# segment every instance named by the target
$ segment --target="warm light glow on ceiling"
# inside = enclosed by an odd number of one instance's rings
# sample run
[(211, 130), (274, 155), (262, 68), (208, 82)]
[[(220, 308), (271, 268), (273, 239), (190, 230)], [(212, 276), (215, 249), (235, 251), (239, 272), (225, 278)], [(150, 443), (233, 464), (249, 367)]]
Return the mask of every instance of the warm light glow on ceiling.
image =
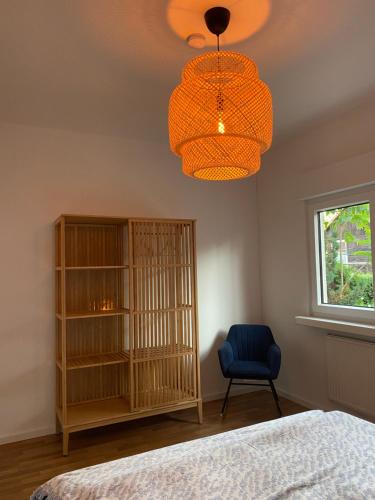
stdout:
[(216, 37), (207, 29), (204, 19), (204, 13), (209, 9), (218, 5), (229, 8), (231, 12), (231, 23), (225, 32), (221, 36), (221, 45), (233, 44), (245, 40), (260, 30), (266, 22), (270, 14), (271, 9), (270, 0), (239, 0), (234, 2), (226, 1), (219, 2), (215, 0), (169, 0), (167, 11), (167, 19), (170, 26), (175, 33), (181, 38), (186, 40), (188, 36), (194, 33), (202, 33), (206, 38), (206, 45), (211, 46), (216, 46)]

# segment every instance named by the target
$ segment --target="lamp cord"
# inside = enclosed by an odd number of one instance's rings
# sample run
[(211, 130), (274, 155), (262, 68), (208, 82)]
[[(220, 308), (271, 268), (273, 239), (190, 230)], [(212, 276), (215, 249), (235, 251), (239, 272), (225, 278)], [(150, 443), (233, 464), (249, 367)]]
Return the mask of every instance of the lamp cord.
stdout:
[(221, 71), (220, 54), (220, 48), (219, 35), (215, 35), (217, 36), (217, 67), (219, 74)]
[[(223, 109), (223, 98), (221, 88), (221, 84), (219, 80), (218, 89), (218, 93), (216, 99), (217, 106), (217, 110), (219, 113), (219, 117), (221, 120), (221, 116)], [(220, 49), (219, 36), (220, 35), (215, 35), (217, 36), (217, 69), (219, 76), (221, 72)]]

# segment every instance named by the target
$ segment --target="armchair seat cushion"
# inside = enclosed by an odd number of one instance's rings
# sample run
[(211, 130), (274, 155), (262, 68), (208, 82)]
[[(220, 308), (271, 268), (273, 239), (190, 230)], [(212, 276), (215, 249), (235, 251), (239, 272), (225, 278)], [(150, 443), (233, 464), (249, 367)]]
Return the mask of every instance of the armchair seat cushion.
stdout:
[(253, 361), (248, 361), (234, 360), (228, 368), (227, 377), (239, 379), (247, 379), (264, 380), (271, 379), (271, 371), (267, 364), (263, 362)]

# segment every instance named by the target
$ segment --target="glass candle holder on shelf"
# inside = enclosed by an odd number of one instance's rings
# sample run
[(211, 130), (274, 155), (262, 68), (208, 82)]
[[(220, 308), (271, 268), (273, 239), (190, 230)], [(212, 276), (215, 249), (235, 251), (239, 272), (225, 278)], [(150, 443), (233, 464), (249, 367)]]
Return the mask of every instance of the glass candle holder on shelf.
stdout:
[(114, 309), (114, 305), (113, 300), (109, 299), (105, 299), (101, 302), (100, 306), (100, 310), (105, 311), (113, 310)]

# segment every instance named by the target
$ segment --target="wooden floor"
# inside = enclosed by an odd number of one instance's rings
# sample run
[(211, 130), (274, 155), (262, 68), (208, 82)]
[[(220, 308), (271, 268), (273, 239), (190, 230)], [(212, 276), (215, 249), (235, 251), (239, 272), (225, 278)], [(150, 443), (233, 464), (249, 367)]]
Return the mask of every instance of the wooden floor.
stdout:
[[(167, 415), (162, 415), (72, 434), (70, 440), (70, 455), (64, 458), (61, 453), (61, 436), (52, 435), (0, 446), (0, 500), (15, 499), (19, 500), (28, 499), (35, 488), (52, 477), (68, 471), (120, 458), (185, 441), (211, 435), (276, 418), (277, 414), (271, 393), (267, 391), (259, 391), (231, 398), (226, 417), (220, 418), (221, 401), (204, 403), (204, 421), (202, 425), (197, 424), (196, 410), (186, 410)], [(284, 416), (305, 411), (306, 409), (284, 398), (279, 399)]]

